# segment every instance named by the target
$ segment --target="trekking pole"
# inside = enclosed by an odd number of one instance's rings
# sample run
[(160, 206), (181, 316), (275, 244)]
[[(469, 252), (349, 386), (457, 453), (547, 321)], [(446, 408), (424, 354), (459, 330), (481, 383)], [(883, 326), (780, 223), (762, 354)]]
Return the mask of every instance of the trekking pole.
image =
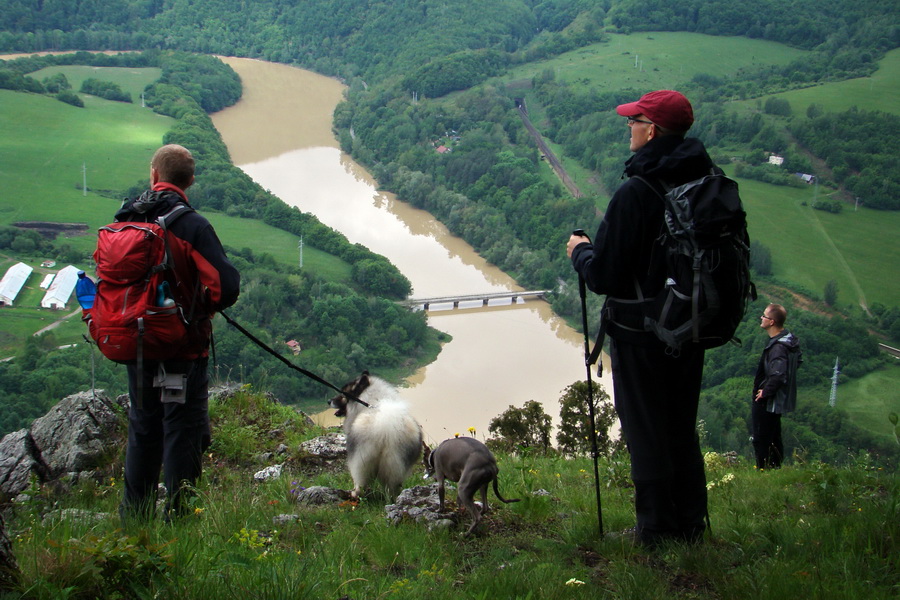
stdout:
[[(597, 511), (599, 534), (603, 537), (603, 527), (599, 477), (598, 454), (593, 387), (591, 371), (591, 354), (588, 327), (586, 296), (586, 284), (583, 276), (579, 272), (579, 293), (581, 302), (582, 320), (582, 327), (584, 334), (584, 357), (586, 369), (588, 388), (588, 402), (591, 436), (591, 451), (593, 462), (595, 491), (597, 504)], [(572, 234), (587, 237), (583, 229), (576, 229)]]

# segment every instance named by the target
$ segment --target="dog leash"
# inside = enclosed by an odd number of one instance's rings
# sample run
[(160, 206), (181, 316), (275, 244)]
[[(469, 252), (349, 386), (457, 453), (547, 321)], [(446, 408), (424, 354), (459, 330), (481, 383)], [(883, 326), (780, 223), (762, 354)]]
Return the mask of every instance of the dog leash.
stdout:
[(339, 388), (317, 375), (292, 363), (256, 337), (234, 320), (222, 311), (219, 311), (226, 321), (258, 346), (284, 363), (290, 368), (296, 370), (315, 381), (324, 385), (344, 396), (366, 407), (370, 406), (368, 403), (354, 396), (343, 391)]

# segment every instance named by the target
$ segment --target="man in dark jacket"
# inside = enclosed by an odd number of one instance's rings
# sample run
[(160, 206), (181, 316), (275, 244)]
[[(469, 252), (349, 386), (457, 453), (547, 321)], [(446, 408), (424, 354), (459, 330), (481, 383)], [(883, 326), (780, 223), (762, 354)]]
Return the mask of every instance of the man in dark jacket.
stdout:
[[(239, 274), (226, 256), (223, 247), (211, 225), (203, 216), (192, 210), (185, 213), (172, 223), (166, 238), (173, 268), (167, 279), (172, 296), (189, 322), (187, 338), (182, 345), (173, 346), (173, 355), (164, 361), (145, 361), (140, 367), (134, 363), (127, 366), (131, 402), (125, 468), (125, 488), (120, 510), (123, 517), (151, 518), (155, 513), (157, 492), (161, 468), (167, 493), (166, 518), (188, 511), (187, 499), (201, 474), (201, 456), (210, 441), (208, 409), (208, 354), (214, 313), (235, 303), (239, 293)], [(194, 159), (186, 148), (173, 144), (161, 147), (152, 157), (150, 173), (151, 188), (136, 199), (127, 201), (115, 216), (116, 222), (131, 221), (150, 222), (167, 213), (179, 203), (189, 204), (185, 191), (194, 181)]]
[[(704, 354), (703, 350), (688, 345), (674, 353), (652, 334), (643, 330), (642, 314), (615, 314), (616, 324), (607, 319), (616, 409), (631, 458), (631, 472), (635, 487), (636, 527), (632, 530), (638, 541), (651, 546), (668, 539), (691, 542), (702, 540), (707, 512), (706, 477), (696, 426)], [(690, 102), (677, 91), (663, 90), (647, 93), (638, 101), (618, 106), (616, 112), (626, 118), (630, 131), (630, 150), (635, 154), (626, 162), (625, 173), (628, 177), (612, 198), (593, 242), (584, 236), (572, 235), (566, 247), (575, 269), (593, 292), (623, 299), (636, 299), (638, 285), (644, 297), (654, 297), (665, 285), (665, 262), (658, 240), (663, 229), (664, 202), (651, 185), (662, 193), (664, 185), (677, 186), (709, 174), (715, 167), (700, 140), (684, 137), (694, 120)], [(603, 310), (609, 317), (609, 299)]]
[(781, 415), (794, 410), (796, 406), (796, 369), (803, 360), (798, 338), (784, 328), (787, 313), (784, 307), (778, 304), (769, 304), (761, 317), (760, 327), (770, 336), (761, 356), (754, 381), (752, 408), (751, 412), (753, 445), (758, 469), (781, 467), (784, 451), (781, 432)]

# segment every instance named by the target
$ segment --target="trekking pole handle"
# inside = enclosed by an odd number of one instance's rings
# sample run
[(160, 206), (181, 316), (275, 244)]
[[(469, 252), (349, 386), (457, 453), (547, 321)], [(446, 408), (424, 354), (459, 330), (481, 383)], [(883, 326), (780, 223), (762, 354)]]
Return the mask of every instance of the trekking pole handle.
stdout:
[(580, 229), (577, 229), (573, 230), (572, 235), (584, 237), (588, 237), (585, 231), (584, 230), (579, 228)]

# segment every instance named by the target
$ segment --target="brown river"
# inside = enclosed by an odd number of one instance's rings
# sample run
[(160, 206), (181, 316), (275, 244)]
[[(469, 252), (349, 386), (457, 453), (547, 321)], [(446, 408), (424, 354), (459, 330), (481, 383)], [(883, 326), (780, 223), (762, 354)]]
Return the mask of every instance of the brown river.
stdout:
[[(247, 59), (223, 58), (241, 77), (245, 93), (240, 103), (212, 116), (236, 164), (261, 185), (292, 206), (316, 215), (322, 222), (345, 234), (347, 238), (389, 258), (412, 282), (414, 297), (522, 290), (513, 279), (481, 258), (467, 243), (453, 236), (430, 214), (407, 205), (388, 193), (380, 191), (371, 176), (340, 149), (331, 129), (332, 115), (345, 87), (333, 79), (293, 67)], [(431, 444), (475, 428), (477, 438), (486, 439), (489, 421), (511, 406), (521, 407), (528, 400), (537, 400), (558, 425), (559, 397), (568, 384), (584, 379), (583, 337), (555, 315), (545, 301), (535, 299), (513, 305), (506, 299), (506, 306), (474, 307), (429, 311), (428, 324), (453, 336), (436, 360), (409, 377), (402, 392)], [(315, 416), (322, 424), (333, 424), (329, 410)], [(600, 384), (611, 394), (612, 387), (607, 368)]]

